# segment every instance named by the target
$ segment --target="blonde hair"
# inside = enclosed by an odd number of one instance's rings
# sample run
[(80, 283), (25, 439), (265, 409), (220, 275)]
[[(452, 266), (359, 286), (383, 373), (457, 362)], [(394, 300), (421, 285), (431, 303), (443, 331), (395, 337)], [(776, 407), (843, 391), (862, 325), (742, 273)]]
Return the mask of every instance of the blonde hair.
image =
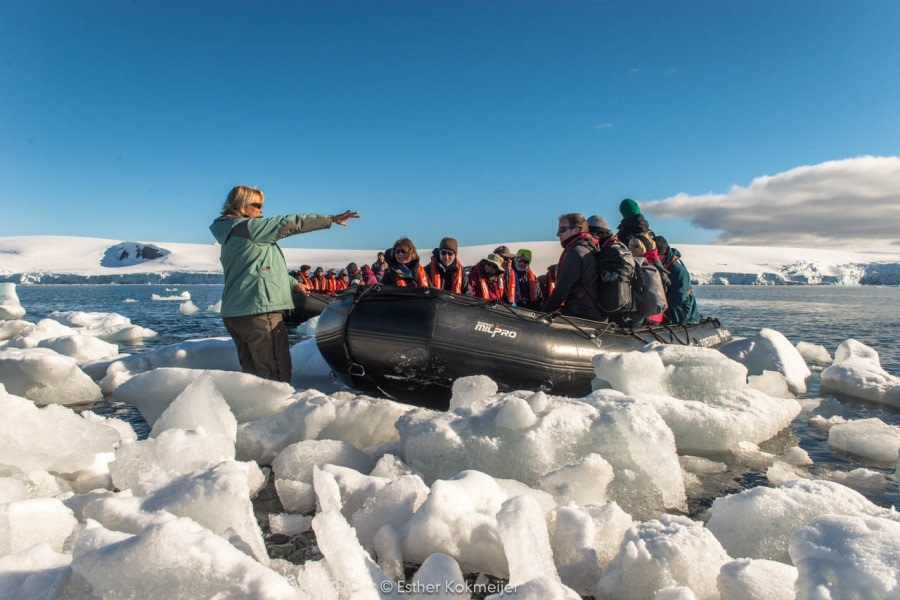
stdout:
[(588, 231), (588, 224), (583, 214), (577, 213), (567, 213), (560, 215), (558, 220), (561, 221), (565, 220), (570, 226), (579, 228), (583, 233)]
[(221, 211), (221, 216), (226, 217), (239, 217), (244, 216), (243, 212), (247, 205), (252, 202), (255, 196), (259, 196), (259, 202), (264, 202), (264, 194), (260, 189), (243, 185), (237, 185), (230, 191)]

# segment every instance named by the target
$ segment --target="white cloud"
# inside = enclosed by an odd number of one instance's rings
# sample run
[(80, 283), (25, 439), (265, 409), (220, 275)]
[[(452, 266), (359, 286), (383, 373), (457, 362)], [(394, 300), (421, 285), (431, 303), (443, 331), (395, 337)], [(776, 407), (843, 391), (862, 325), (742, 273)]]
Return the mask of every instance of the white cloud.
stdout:
[(604, 129), (611, 129), (614, 127), (614, 123), (608, 122), (604, 122), (606, 123), (601, 123), (596, 125), (596, 128), (601, 130)]
[(717, 242), (736, 245), (755, 245), (887, 248), (900, 246), (900, 156), (881, 157), (864, 156), (856, 158), (830, 161), (814, 165), (797, 167), (776, 175), (756, 177), (747, 187), (734, 186), (725, 194), (690, 195), (683, 193), (664, 199), (640, 203), (646, 214), (659, 218), (678, 217), (690, 219), (693, 224), (702, 228), (722, 231)]

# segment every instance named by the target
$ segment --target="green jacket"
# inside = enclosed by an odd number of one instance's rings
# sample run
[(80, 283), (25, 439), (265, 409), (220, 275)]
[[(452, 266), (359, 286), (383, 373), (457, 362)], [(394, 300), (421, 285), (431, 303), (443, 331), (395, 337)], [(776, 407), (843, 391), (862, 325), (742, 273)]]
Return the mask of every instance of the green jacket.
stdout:
[(331, 215), (317, 214), (293, 214), (266, 218), (220, 217), (211, 224), (210, 229), (217, 241), (221, 245), (220, 260), (223, 267), (225, 280), (222, 298), (221, 317), (241, 316), (294, 309), (291, 291), (296, 281), (290, 276), (282, 253), (276, 242), (287, 236), (331, 227)]

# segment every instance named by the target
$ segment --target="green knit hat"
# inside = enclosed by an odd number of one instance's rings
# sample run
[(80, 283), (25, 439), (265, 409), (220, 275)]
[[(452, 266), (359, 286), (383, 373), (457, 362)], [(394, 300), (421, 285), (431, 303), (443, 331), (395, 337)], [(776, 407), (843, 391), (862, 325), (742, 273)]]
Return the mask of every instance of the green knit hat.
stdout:
[(640, 208), (636, 202), (629, 198), (625, 198), (620, 204), (619, 208), (620, 212), (625, 219), (630, 216), (634, 216), (642, 214)]
[(522, 248), (517, 251), (516, 257), (524, 257), (529, 264), (532, 260), (532, 253), (530, 249)]

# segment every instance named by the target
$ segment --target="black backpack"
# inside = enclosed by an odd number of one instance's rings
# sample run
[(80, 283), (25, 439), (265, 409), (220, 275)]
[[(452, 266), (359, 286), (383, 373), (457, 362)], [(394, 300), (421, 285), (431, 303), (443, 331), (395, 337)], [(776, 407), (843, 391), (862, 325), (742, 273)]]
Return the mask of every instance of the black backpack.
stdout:
[(593, 251), (597, 262), (598, 285), (597, 294), (598, 300), (597, 305), (600, 311), (609, 317), (616, 316), (630, 309), (632, 305), (632, 282), (635, 270), (635, 264), (634, 259), (627, 247), (619, 242), (615, 242), (606, 246), (602, 246)]

